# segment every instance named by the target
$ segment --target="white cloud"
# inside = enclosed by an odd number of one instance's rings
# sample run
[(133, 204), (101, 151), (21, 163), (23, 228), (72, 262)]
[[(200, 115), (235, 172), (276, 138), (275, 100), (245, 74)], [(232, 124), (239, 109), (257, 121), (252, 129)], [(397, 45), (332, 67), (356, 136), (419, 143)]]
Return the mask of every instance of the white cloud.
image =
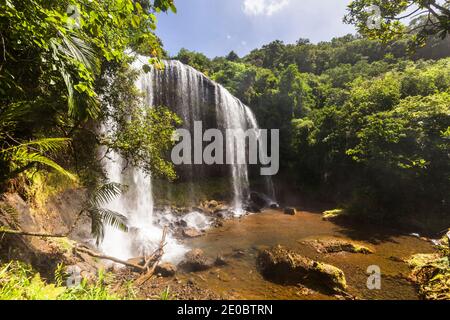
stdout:
[(226, 37), (229, 41), (232, 37), (231, 35), (227, 35)]
[(244, 0), (243, 9), (244, 13), (248, 15), (263, 15), (270, 16), (275, 13), (279, 11), (285, 7), (289, 4), (290, 0)]

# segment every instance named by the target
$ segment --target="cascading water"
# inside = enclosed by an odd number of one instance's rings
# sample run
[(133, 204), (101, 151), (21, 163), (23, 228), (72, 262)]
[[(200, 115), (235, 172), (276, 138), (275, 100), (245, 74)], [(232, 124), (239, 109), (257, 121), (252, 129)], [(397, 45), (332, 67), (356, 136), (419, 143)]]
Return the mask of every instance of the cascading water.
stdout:
[[(101, 250), (112, 256), (125, 260), (134, 257), (147, 255), (151, 253), (156, 249), (161, 238), (163, 230), (161, 226), (155, 225), (153, 221), (153, 203), (151, 177), (145, 174), (142, 170), (134, 168), (128, 168), (124, 169), (125, 164), (123, 160), (117, 153), (112, 152), (104, 162), (104, 166), (110, 181), (122, 184), (128, 186), (127, 191), (116, 198), (106, 206), (106, 208), (120, 213), (127, 216), (129, 229), (126, 233), (116, 228), (109, 226), (105, 226), (105, 236), (100, 246)], [(176, 240), (169, 236), (166, 241), (164, 260), (173, 261), (178, 261), (186, 251), (186, 248), (178, 244)]]
[[(220, 85), (212, 81), (196, 70), (177, 61), (165, 61), (163, 70), (151, 67), (149, 73), (142, 72), (137, 81), (136, 85), (144, 93), (145, 101), (148, 106), (165, 105), (182, 118), (184, 127), (193, 133), (195, 121), (202, 121), (204, 129), (213, 128), (221, 129), (223, 133), (226, 129), (239, 129), (258, 128), (257, 122), (251, 110)], [(137, 168), (124, 168), (125, 162), (118, 154), (112, 153), (105, 161), (104, 166), (110, 181), (128, 185), (128, 191), (110, 203), (108, 208), (126, 215), (129, 221), (129, 232), (125, 233), (121, 231), (110, 227), (106, 227), (105, 238), (100, 248), (107, 254), (123, 259), (140, 256), (153, 251), (159, 242), (162, 234), (162, 227), (154, 223), (153, 218), (152, 178)], [(223, 165), (219, 168), (200, 165), (189, 165), (182, 169), (185, 179), (189, 181), (192, 191), (195, 187), (194, 179), (200, 177), (207, 177), (213, 171), (219, 171), (225, 176), (231, 177), (233, 208), (236, 215), (244, 214), (243, 204), (248, 197), (249, 189), (248, 169), (245, 163), (245, 155), (236, 153), (238, 158), (224, 172)], [(186, 249), (169, 236), (167, 242), (164, 259), (176, 262), (184, 253)], [(185, 216), (189, 223), (195, 225), (199, 220), (201, 225), (207, 226), (208, 222), (200, 218), (197, 213)], [(142, 70), (143, 65), (148, 63), (145, 57), (139, 57), (133, 65), (137, 70)], [(236, 148), (232, 140), (227, 139), (225, 147), (227, 151)]]
[[(194, 122), (200, 120), (203, 124), (203, 129), (218, 128), (224, 133), (226, 129), (241, 129), (245, 131), (249, 128), (258, 128), (257, 123), (252, 111), (222, 86), (208, 79), (205, 75), (191, 67), (183, 64), (177, 60), (165, 61), (163, 70), (153, 68), (145, 77), (149, 78), (153, 86), (151, 105), (165, 105), (175, 112), (182, 118), (184, 127), (194, 133)], [(236, 215), (243, 214), (243, 204), (248, 196), (249, 182), (245, 154), (235, 153), (237, 158), (229, 166), (229, 171), (224, 173), (227, 176), (231, 176), (230, 180), (233, 194), (233, 204)], [(207, 177), (211, 175), (205, 166), (191, 165), (185, 168), (187, 180), (193, 181), (194, 177)], [(234, 140), (226, 139), (225, 151), (235, 150)]]

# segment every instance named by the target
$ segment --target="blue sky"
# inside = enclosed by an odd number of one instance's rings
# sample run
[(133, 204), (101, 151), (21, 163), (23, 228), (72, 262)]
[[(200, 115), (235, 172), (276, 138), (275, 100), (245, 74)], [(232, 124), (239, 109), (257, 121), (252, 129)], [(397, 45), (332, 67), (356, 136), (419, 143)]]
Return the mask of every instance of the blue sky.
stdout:
[(202, 52), (210, 57), (225, 55), (232, 50), (236, 51), (241, 57), (254, 49), (277, 39), (282, 40), (286, 43), (292, 43), (301, 38), (308, 38), (313, 42), (326, 41), (338, 36), (354, 32), (354, 27), (341, 23), (349, 0), (174, 0), (179, 13), (159, 14), (157, 34), (163, 41), (165, 49), (173, 56), (182, 48)]

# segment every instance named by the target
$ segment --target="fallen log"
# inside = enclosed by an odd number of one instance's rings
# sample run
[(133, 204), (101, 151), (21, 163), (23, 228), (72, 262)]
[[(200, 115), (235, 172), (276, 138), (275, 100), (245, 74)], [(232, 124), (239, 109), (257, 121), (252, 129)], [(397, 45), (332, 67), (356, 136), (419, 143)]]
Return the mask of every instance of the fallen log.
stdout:
[(87, 254), (92, 257), (102, 259), (109, 260), (129, 267), (138, 269), (139, 270), (143, 272), (147, 270), (144, 267), (137, 264), (131, 263), (127, 261), (124, 261), (120, 259), (114, 257), (103, 255), (87, 248), (83, 247), (75, 247), (75, 251), (81, 252)]
[(53, 234), (46, 233), (32, 232), (17, 230), (10, 229), (6, 227), (0, 226), (0, 234), (9, 234), (21, 236), (41, 237), (44, 238), (63, 238), (67, 237), (73, 232), (81, 217), (84, 212), (84, 210), (83, 210), (78, 213), (77, 217), (73, 223), (70, 227), (65, 233)]
[(149, 257), (145, 259), (145, 263), (144, 267), (146, 271), (145, 274), (144, 274), (135, 281), (135, 285), (139, 286), (143, 284), (150, 279), (153, 275), (156, 267), (162, 257), (164, 252), (164, 248), (166, 244), (165, 239), (166, 239), (167, 231), (167, 227), (165, 227), (163, 231), (162, 237), (158, 247)]
[(92, 257), (112, 261), (140, 271), (143, 274), (134, 282), (139, 285), (144, 283), (153, 276), (154, 271), (157, 265), (162, 257), (164, 252), (164, 248), (166, 244), (167, 226), (163, 231), (162, 237), (158, 247), (152, 254), (144, 258), (145, 263), (143, 266), (141, 265), (122, 260), (117, 258), (101, 254), (85, 247), (75, 247), (76, 251), (87, 254)]

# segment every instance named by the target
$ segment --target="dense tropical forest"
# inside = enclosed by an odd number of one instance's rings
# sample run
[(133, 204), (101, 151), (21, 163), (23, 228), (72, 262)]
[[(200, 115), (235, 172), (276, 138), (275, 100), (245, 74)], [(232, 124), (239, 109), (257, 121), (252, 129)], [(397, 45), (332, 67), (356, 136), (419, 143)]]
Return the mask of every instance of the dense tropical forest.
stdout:
[(407, 42), (400, 41), (386, 45), (357, 36), (350, 35), (314, 45), (306, 39), (299, 39), (296, 44), (286, 44), (277, 40), (240, 58), (232, 51), (228, 56), (209, 59), (200, 53), (181, 50), (175, 58), (200, 70), (223, 85), (253, 109), (262, 128), (281, 128), (281, 175), (288, 177), (289, 184), (302, 192), (344, 203), (355, 213), (379, 219), (416, 212), (439, 213), (449, 212), (449, 131), (450, 45), (448, 40), (432, 39), (427, 46), (410, 55)]
[[(209, 58), (202, 53), (183, 49), (171, 57), (164, 49), (164, 40), (157, 37), (157, 18), (159, 14), (177, 14), (174, 0), (56, 0), (3, 0), (0, 4), (0, 191), (0, 299), (113, 299), (137, 297), (129, 278), (113, 293), (106, 284), (108, 276), (102, 273), (93, 281), (84, 280), (78, 288), (66, 288), (63, 261), (60, 256), (49, 257), (42, 252), (29, 254), (28, 237), (52, 242), (42, 247), (58, 248), (68, 256), (76, 245), (68, 238), (78, 223), (88, 226), (88, 233), (99, 246), (110, 227), (131, 233), (125, 213), (105, 206), (126, 191), (128, 186), (111, 181), (102, 162), (113, 152), (123, 158), (127, 165), (175, 185), (179, 174), (167, 156), (174, 143), (172, 131), (184, 124), (180, 116), (167, 105), (149, 107), (136, 84), (140, 72), (149, 73), (164, 69), (164, 60), (177, 60), (196, 69), (212, 81), (220, 84), (252, 110), (261, 128), (280, 129), (280, 172), (273, 179), (278, 202), (283, 207), (321, 203), (360, 222), (382, 224), (391, 228), (409, 227), (434, 234), (450, 225), (450, 25), (450, 6), (436, 1), (375, 1), (389, 17), (376, 29), (368, 28), (366, 7), (374, 1), (358, 0), (350, 2), (344, 21), (357, 27), (358, 32), (315, 44), (304, 38), (290, 44), (275, 40), (241, 57), (233, 51), (222, 57)], [(448, 298), (448, 260), (441, 266), (449, 249), (441, 247), (430, 261), (447, 280), (433, 280), (439, 294), (435, 295), (423, 287), (422, 298)], [(78, 198), (74, 217), (38, 214), (68, 189), (71, 201)], [(150, 259), (144, 254), (144, 267), (129, 260), (128, 265), (141, 272), (153, 272), (162, 255), (162, 247), (153, 256), (155, 267), (149, 268)], [(35, 222), (22, 221), (10, 197), (29, 207)], [(165, 282), (156, 279), (156, 298), (167, 299), (171, 293)], [(147, 58), (141, 70), (132, 67), (136, 53)], [(51, 229), (39, 228), (25, 231), (21, 224), (52, 225)], [(206, 207), (224, 207), (223, 199), (214, 199)], [(52, 227), (55, 220), (63, 220), (65, 227)], [(418, 269), (426, 262), (413, 260), (412, 265)], [(191, 291), (179, 297), (198, 298)], [(217, 298), (213, 293), (203, 293), (202, 298)], [(92, 249), (80, 248), (95, 258)], [(411, 6), (419, 8), (410, 14)]]

